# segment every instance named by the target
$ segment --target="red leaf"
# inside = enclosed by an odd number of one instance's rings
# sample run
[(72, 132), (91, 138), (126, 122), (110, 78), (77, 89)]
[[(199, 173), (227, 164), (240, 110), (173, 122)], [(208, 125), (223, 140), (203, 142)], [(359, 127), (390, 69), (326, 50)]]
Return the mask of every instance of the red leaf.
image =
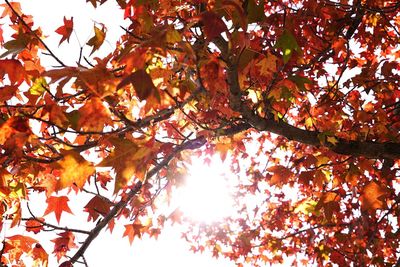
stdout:
[(215, 38), (216, 37), (220, 36), (221, 33), (226, 31), (228, 30), (226, 25), (221, 18), (216, 14), (212, 12), (208, 11), (201, 13), (201, 19), (200, 19), (204, 26), (204, 32), (206, 36), (207, 40), (211, 40)]
[(95, 221), (99, 216), (100, 215), (104, 216), (109, 212), (111, 205), (111, 204), (106, 201), (98, 196), (94, 196), (86, 205), (85, 207), (85, 211), (89, 213), (88, 221), (92, 220)]
[(69, 250), (77, 247), (75, 243), (74, 242), (75, 237), (73, 233), (69, 231), (57, 234), (60, 236), (55, 239), (51, 240), (51, 241), (55, 243), (53, 253), (55, 253), (57, 257), (58, 260), (66, 254)]
[(73, 214), (68, 205), (69, 198), (65, 196), (56, 197), (52, 196), (51, 196), (45, 201), (49, 204), (48, 205), (45, 211), (44, 216), (52, 212), (54, 212), (58, 223), (60, 222), (60, 220), (62, 212), (67, 212)]
[(57, 28), (55, 32), (61, 35), (62, 35), (62, 37), (59, 43), (59, 46), (63, 41), (67, 40), (68, 43), (71, 34), (73, 30), (73, 16), (69, 21), (64, 15), (64, 25)]

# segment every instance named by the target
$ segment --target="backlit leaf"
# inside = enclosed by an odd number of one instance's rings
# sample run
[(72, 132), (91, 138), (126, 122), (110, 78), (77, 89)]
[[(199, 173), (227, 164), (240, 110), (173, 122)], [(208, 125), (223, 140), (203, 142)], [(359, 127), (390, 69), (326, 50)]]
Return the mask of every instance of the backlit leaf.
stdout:
[(12, 85), (20, 85), (23, 81), (25, 76), (25, 70), (20, 61), (12, 59), (3, 59), (5, 60), (0, 60), (0, 78), (2, 78), (7, 74), (10, 81)]
[(287, 63), (291, 57), (294, 51), (299, 52), (300, 52), (300, 48), (293, 34), (286, 30), (285, 30), (281, 36), (278, 39), (275, 45), (275, 47), (283, 49), (282, 50), (284, 63)]
[(69, 21), (64, 15), (64, 25), (63, 25), (58, 28), (57, 28), (55, 32), (61, 35), (62, 35), (62, 37), (59, 43), (59, 46), (63, 41), (67, 40), (68, 43), (71, 34), (73, 30), (73, 16)]
[(64, 157), (53, 165), (60, 171), (60, 178), (58, 182), (57, 189), (60, 190), (70, 186), (75, 185), (79, 188), (83, 187), (89, 177), (94, 173), (95, 169), (92, 164), (83, 158), (79, 153), (72, 150), (62, 152)]
[(46, 201), (48, 205), (44, 213), (44, 217), (45, 216), (51, 213), (54, 213), (57, 221), (59, 224), (61, 216), (63, 212), (67, 212), (73, 214), (71, 210), (68, 205), (69, 198), (66, 196), (62, 196), (58, 197), (54, 196), (49, 196)]
[(270, 184), (273, 185), (281, 186), (287, 183), (289, 180), (293, 175), (293, 173), (287, 168), (283, 166), (279, 165), (276, 165), (266, 169), (273, 174), (270, 180)]
[(92, 48), (90, 55), (100, 48), (103, 43), (105, 39), (106, 34), (104, 26), (103, 27), (102, 29), (97, 28), (99, 27), (94, 26), (94, 31), (95, 35), (87, 42), (87, 45), (91, 46)]
[(154, 94), (157, 90), (150, 76), (144, 69), (141, 69), (136, 71), (129, 75), (125, 78), (118, 84), (117, 89), (121, 88), (129, 84), (132, 84), (139, 99), (142, 100), (146, 100), (150, 95)]
[(40, 78), (35, 79), (33, 85), (29, 88), (29, 92), (33, 95), (35, 95), (39, 96), (43, 94), (48, 86), (47, 81), (42, 77), (38, 77)]
[(386, 207), (386, 204), (385, 199), (387, 194), (387, 190), (380, 184), (374, 181), (370, 181), (364, 188), (360, 197), (361, 205), (362, 203), (362, 208), (365, 210), (374, 211), (377, 209), (382, 209)]

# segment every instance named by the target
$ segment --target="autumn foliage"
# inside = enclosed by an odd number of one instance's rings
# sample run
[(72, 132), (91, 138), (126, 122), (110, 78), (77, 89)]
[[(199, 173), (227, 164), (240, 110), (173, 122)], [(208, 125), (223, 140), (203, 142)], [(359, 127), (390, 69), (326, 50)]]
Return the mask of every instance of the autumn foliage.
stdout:
[[(107, 18), (90, 26), (93, 35), (81, 46), (87, 50), (76, 51), (76, 63), (68, 66), (56, 49), (50, 49), (46, 42), (46, 35), (58, 35), (59, 45), (66, 46), (73, 37), (74, 18), (61, 17), (56, 32), (43, 32), (19, 3), (5, 0), (0, 9), (0, 199), (1, 227), (20, 229), (20, 234), (4, 236), (0, 260), (8, 266), (23, 266), (23, 259), (32, 258), (34, 266), (47, 266), (49, 257), (56, 257), (61, 267), (77, 265), (92, 242), (105, 229), (112, 231), (116, 224), (121, 224), (130, 243), (144, 235), (157, 236), (168, 221), (186, 225), (185, 237), (192, 243), (194, 251), (211, 250), (215, 256), (227, 257), (241, 266), (260, 266), (282, 262), (285, 255), (292, 256), (298, 265), (339, 266), (400, 266), (400, 87), (400, 2), (363, 0), (320, 1), (316, 0), (198, 0), (184, 1), (170, 0), (154, 1), (116, 0), (121, 11), (118, 15), (128, 24), (118, 42), (110, 45), (107, 56), (96, 55), (107, 39)], [(193, 222), (178, 210), (169, 215), (157, 210), (159, 196), (171, 198), (192, 155), (207, 162), (215, 154), (232, 161), (232, 171), (241, 181), (236, 187), (237, 212), (224, 220), (207, 225)], [(94, 222), (81, 229), (69, 228), (62, 219), (68, 213), (80, 220)], [(45, 196), (44, 214), (34, 214), (30, 200), (38, 195)], [(55, 250), (45, 251), (36, 235), (50, 229), (47, 235)], [(88, 200), (80, 209), (71, 210), (70, 199), (84, 194)], [(86, 0), (95, 8), (108, 0)], [(254, 195), (259, 203), (250, 205), (247, 198)], [(54, 213), (56, 224), (49, 220)]]

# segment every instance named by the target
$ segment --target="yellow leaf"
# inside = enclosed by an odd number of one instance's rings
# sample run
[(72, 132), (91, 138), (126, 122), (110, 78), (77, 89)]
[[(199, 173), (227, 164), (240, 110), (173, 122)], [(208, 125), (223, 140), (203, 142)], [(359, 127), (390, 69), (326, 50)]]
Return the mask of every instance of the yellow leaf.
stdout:
[(333, 136), (327, 136), (326, 138), (327, 142), (335, 146), (336, 146), (338, 142), (339, 142), (337, 138)]
[(34, 80), (34, 84), (30, 87), (29, 92), (33, 95), (37, 95), (39, 96), (43, 94), (48, 86), (47, 81), (42, 77), (40, 77)]
[(268, 52), (266, 56), (255, 65), (258, 67), (259, 67), (260, 74), (264, 76), (272, 76), (277, 70), (276, 66), (277, 58), (276, 56)]
[(104, 25), (102, 29), (100, 29), (95, 26), (94, 27), (94, 31), (95, 35), (87, 42), (87, 46), (88, 45), (93, 47), (91, 52), (90, 55), (97, 50), (98, 50), (103, 43), (106, 35)]
[(59, 190), (75, 185), (79, 188), (82, 188), (89, 177), (94, 173), (95, 169), (93, 165), (87, 161), (76, 151), (71, 150), (69, 151), (63, 151), (63, 158), (55, 164), (57, 168), (61, 173), (58, 182), (57, 189)]
[(114, 188), (114, 193), (118, 192), (121, 188), (125, 186), (135, 177), (141, 180), (143, 180), (145, 176), (147, 166), (147, 162), (149, 158), (152, 154), (153, 150), (148, 147), (144, 146), (140, 142), (136, 143), (126, 139), (111, 138), (110, 141), (114, 146), (114, 149), (108, 157), (101, 162), (98, 166), (103, 167), (113, 167), (115, 171), (116, 175), (115, 187)]

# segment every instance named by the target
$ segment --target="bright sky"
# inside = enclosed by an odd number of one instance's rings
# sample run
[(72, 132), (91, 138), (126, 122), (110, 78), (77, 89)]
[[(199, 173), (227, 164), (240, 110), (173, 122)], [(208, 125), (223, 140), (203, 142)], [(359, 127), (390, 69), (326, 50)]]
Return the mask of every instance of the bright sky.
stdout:
[[(20, 0), (24, 12), (34, 17), (35, 26), (41, 27), (45, 35), (49, 36), (45, 41), (55, 54), (68, 64), (72, 65), (78, 60), (80, 44), (85, 44), (92, 35), (94, 22), (103, 23), (108, 27), (106, 42), (100, 51), (94, 54), (100, 56), (112, 51), (113, 44), (124, 31), (119, 26), (124, 25), (121, 12), (116, 5), (115, 1), (111, 0), (96, 9), (84, 0)], [(116, 228), (112, 235), (107, 231), (101, 233), (84, 254), (89, 266), (144, 266), (148, 267), (171, 266), (185, 266), (198, 267), (202, 266), (234, 267), (234, 263), (224, 259), (214, 259), (209, 253), (195, 254), (189, 252), (189, 244), (180, 238), (179, 225), (167, 226), (157, 240), (145, 238), (134, 241), (131, 247), (127, 238), (122, 238), (123, 228)], [(195, 219), (207, 218), (210, 220), (226, 213), (227, 207), (232, 206), (228, 195), (219, 194), (227, 188), (225, 183), (212, 173), (218, 173), (219, 166), (207, 170), (204, 166), (197, 164), (192, 172), (197, 174), (188, 184), (189, 191), (182, 191), (178, 197), (190, 204), (181, 208)], [(209, 183), (198, 183), (202, 177), (217, 179), (214, 183), (216, 190), (215, 195), (223, 196), (219, 201), (220, 205), (214, 206), (210, 203), (198, 204), (202, 197), (193, 193), (197, 191), (207, 190)], [(63, 16), (74, 17), (74, 29), (76, 33), (71, 35), (71, 39), (69, 44), (65, 42), (58, 48), (60, 36), (53, 31), (63, 24)], [(90, 225), (82, 225), (86, 218), (77, 219), (71, 215), (63, 213), (61, 223), (70, 227), (90, 229)], [(56, 238), (55, 233), (46, 232), (36, 237), (39, 240)], [(45, 206), (31, 207), (35, 214), (39, 216), (43, 213)], [(47, 252), (51, 253), (53, 249), (53, 243), (41, 243)], [(44, 56), (46, 64), (57, 65), (50, 57)], [(12, 235), (16, 229), (1, 233), (5, 235)], [(48, 266), (59, 266), (56, 262), (50, 261)], [(83, 55), (88, 55), (91, 49), (87, 47)], [(74, 204), (81, 206), (86, 204), (82, 201)], [(51, 214), (45, 218), (54, 220), (54, 216)], [(44, 197), (37, 201), (45, 204)], [(217, 212), (206, 213), (205, 210), (213, 210)], [(200, 188), (201, 184), (205, 184), (207, 188)]]

